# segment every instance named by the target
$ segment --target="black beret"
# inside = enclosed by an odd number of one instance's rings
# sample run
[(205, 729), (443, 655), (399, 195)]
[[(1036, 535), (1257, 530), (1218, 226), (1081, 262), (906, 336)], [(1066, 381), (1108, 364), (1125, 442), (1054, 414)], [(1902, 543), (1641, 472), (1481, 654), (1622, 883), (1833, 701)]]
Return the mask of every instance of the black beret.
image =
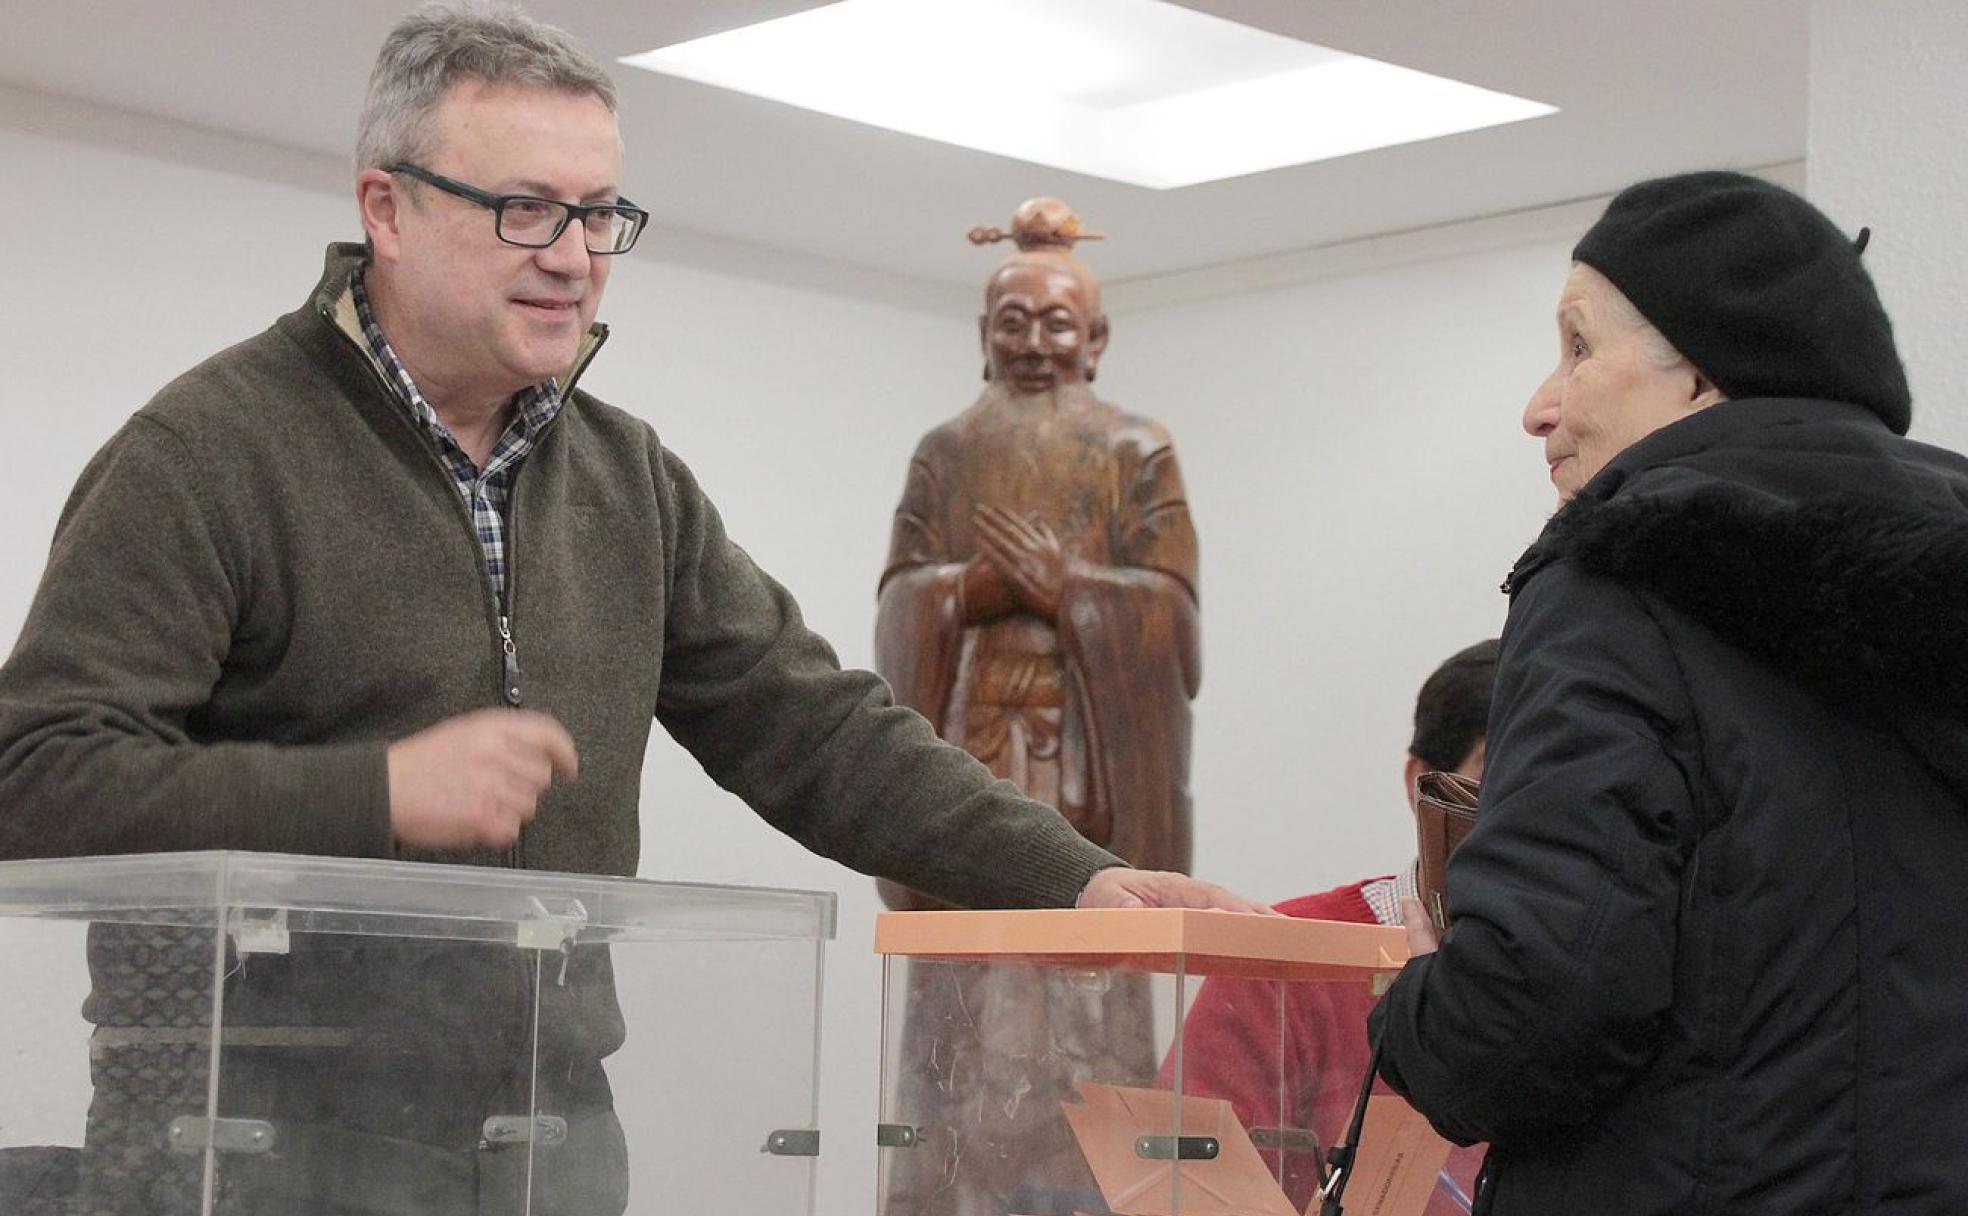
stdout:
[(1813, 205), (1788, 189), (1733, 172), (1701, 172), (1643, 181), (1620, 192), (1573, 251), (1573, 260), (1593, 267), (1616, 285), (1651, 323), (1712, 382), (1731, 397), (1808, 397), (1860, 404), (1878, 415), (1895, 433), (1905, 434), (1912, 420), (1910, 395), (1887, 315), (1860, 257), (1866, 236), (1850, 241)]

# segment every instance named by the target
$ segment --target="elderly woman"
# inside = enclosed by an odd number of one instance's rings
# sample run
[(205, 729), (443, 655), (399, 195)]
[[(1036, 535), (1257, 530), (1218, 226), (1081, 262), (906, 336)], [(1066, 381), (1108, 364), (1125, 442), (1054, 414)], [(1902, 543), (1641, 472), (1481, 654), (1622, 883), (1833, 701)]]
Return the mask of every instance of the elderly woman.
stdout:
[(1452, 924), (1435, 952), (1417, 955), (1373, 1015), (1386, 1077), (1452, 1139), (1492, 1143), (1476, 1210), (1505, 1214), (1968, 1213), (1968, 460), (1906, 439), (1911, 403), (1889, 323), (1853, 243), (1801, 197), (1740, 174), (1702, 173), (1641, 183), (1623, 192), (1578, 245), (1558, 303), (1559, 365), (1531, 399), (1523, 425), (1542, 444), (1562, 507), (1512, 573), (1479, 823), (1448, 870)]

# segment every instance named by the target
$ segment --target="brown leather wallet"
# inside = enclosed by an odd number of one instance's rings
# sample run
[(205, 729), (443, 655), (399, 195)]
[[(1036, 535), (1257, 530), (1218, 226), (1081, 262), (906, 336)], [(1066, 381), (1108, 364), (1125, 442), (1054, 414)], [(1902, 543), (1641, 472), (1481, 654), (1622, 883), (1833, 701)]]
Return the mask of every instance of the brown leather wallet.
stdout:
[(1439, 931), (1447, 929), (1446, 867), (1449, 856), (1475, 825), (1481, 782), (1452, 773), (1427, 771), (1417, 778), (1418, 883), (1421, 897)]

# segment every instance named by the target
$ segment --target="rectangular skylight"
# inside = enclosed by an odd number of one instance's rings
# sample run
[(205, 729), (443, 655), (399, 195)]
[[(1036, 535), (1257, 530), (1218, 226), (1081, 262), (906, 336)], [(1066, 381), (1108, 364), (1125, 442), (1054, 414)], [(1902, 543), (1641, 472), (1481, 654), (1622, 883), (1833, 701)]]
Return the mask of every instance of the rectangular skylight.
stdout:
[(844, 0), (793, 15), (623, 58), (626, 64), (955, 145), (1156, 189), (1190, 185), (1548, 115), (1552, 106), (1273, 34), (1159, 0)]

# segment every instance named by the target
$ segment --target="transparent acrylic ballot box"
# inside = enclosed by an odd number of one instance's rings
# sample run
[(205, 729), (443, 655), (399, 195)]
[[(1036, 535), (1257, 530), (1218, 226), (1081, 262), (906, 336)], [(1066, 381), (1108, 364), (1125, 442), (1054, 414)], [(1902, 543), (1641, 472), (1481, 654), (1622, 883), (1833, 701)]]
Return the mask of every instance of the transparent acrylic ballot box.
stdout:
[[(1342, 1137), (1368, 1068), (1367, 1012), (1408, 953), (1400, 928), (1177, 909), (889, 913), (878, 918), (876, 950), (885, 955), (879, 1210), (888, 1216), (1294, 1216), (1318, 1209), (1325, 1151)], [(1448, 1149), (1398, 1096), (1376, 1095), (1358, 1167), (1346, 1191), (1348, 1213), (1422, 1213)]]
[(0, 1216), (490, 1214), (812, 1213), (817, 1126), (818, 1015), (823, 947), (834, 931), (833, 895), (421, 864), (219, 852), (0, 863)]

